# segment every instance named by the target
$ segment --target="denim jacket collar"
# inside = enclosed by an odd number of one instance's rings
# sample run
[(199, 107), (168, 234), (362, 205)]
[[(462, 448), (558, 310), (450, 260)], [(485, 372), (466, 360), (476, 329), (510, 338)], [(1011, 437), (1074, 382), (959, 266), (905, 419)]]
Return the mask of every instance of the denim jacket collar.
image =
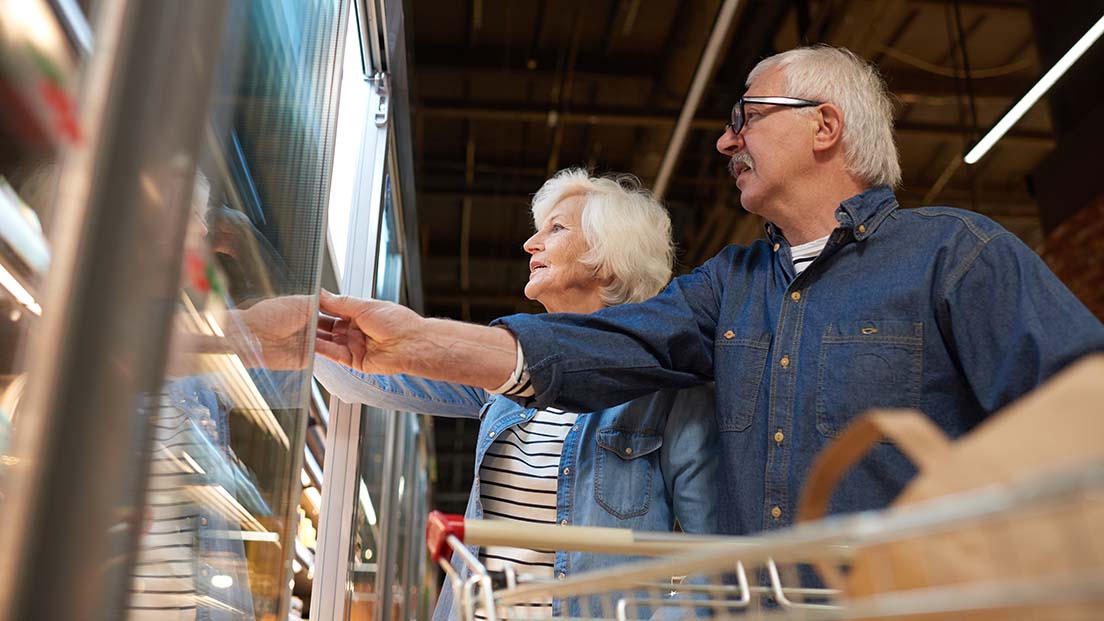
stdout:
[[(895, 195), (888, 186), (880, 185), (868, 189), (843, 201), (834, 213), (842, 229), (849, 232), (856, 241), (862, 241), (874, 234), (879, 226), (898, 205)], [(771, 243), (789, 245), (784, 239), (782, 229), (769, 221), (765, 226), (766, 234)]]
[(836, 212), (836, 217), (843, 229), (849, 229), (856, 241), (862, 241), (874, 234), (879, 226), (898, 205), (896, 198), (892, 190), (888, 186), (881, 185), (870, 188), (842, 202)]

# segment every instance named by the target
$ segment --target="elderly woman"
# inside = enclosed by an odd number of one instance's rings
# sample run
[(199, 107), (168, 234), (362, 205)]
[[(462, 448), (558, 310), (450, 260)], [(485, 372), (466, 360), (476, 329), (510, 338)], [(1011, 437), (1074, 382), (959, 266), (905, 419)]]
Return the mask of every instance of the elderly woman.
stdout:
[[(718, 489), (715, 457), (717, 433), (709, 389), (658, 392), (606, 410), (588, 413), (525, 409), (509, 399), (480, 389), (404, 376), (368, 375), (319, 357), (315, 373), (329, 391), (345, 401), (364, 403), (378, 407), (481, 419), (473, 483), (465, 516), (530, 523), (618, 527), (646, 531), (670, 531), (677, 520), (685, 532), (717, 533), (713, 499)], [(537, 231), (523, 246), (531, 256), (526, 296), (541, 303), (550, 312), (590, 313), (611, 305), (641, 301), (655, 295), (671, 277), (673, 253), (669, 218), (665, 210), (631, 177), (595, 178), (580, 170), (568, 169), (548, 180), (533, 198), (532, 213)], [(560, 576), (605, 567), (625, 560), (601, 555), (499, 547), (474, 551), (490, 570), (499, 570), (510, 563), (519, 573), (545, 577)], [(577, 602), (532, 601), (528, 615), (579, 615)], [(325, 354), (348, 336), (340, 321), (322, 323), (319, 352)], [(354, 316), (357, 301), (323, 294), (322, 311), (343, 317)], [(434, 618), (452, 618), (453, 595), (446, 583)]]

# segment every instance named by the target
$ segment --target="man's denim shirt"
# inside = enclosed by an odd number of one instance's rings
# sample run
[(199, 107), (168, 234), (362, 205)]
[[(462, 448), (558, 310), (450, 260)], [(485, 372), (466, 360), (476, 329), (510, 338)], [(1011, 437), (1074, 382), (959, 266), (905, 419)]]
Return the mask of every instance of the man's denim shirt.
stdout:
[[(948, 208), (900, 209), (890, 188), (876, 187), (843, 202), (835, 212), (840, 226), (832, 233), (821, 255), (796, 278), (788, 243), (779, 230), (768, 224), (767, 237), (746, 247), (731, 246), (688, 275), (677, 278), (659, 296), (642, 303), (613, 307), (591, 315), (517, 315), (498, 320), (519, 338), (536, 392), (533, 405), (592, 410), (652, 390), (715, 382), (724, 474), (729, 482), (721, 512), (726, 533), (745, 534), (789, 525), (814, 456), (858, 414), (870, 408), (913, 408), (921, 410), (952, 437), (959, 436), (1078, 357), (1104, 348), (1104, 327), (1043, 264), (1039, 257), (1005, 229), (979, 214)], [(893, 499), (915, 470), (892, 446), (883, 443), (853, 469), (837, 491), (830, 508), (834, 513), (881, 507)]]
[[(562, 472), (570, 468), (571, 476), (559, 476), (557, 494), (557, 521), (571, 525), (628, 528), (640, 531), (671, 531), (676, 517), (685, 532), (707, 534), (719, 532), (716, 499), (719, 490), (717, 434), (711, 389), (704, 386), (688, 390), (655, 392), (626, 403), (580, 416), (566, 437), (560, 464)], [(330, 393), (347, 402), (368, 404), (375, 407), (481, 420), (475, 458), (474, 478), (465, 517), (482, 518), (479, 471), (484, 457), (492, 442), (506, 430), (530, 419), (535, 411), (481, 389), (407, 376), (369, 376), (317, 356), (314, 373)], [(574, 552), (556, 552), (555, 575), (573, 575), (626, 562), (627, 558)], [(446, 581), (433, 618), (455, 619), (451, 587)], [(580, 616), (579, 603), (553, 601), (554, 615)], [(455, 558), (454, 565), (466, 578), (468, 573)]]

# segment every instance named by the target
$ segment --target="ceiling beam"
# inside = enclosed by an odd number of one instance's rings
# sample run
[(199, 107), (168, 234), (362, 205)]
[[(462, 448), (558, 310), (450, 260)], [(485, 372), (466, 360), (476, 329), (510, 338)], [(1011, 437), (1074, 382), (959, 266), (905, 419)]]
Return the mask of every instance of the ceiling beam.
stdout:
[[(963, 13), (1011, 14), (1028, 16), (1029, 6), (1024, 0), (958, 0)], [(950, 3), (946, 0), (908, 0), (909, 5), (918, 9), (935, 10), (944, 11)]]
[[(474, 105), (451, 101), (427, 101), (420, 108), (422, 114), (429, 118), (437, 118), (453, 120), (478, 120), (502, 122), (520, 122), (573, 125), (594, 125), (630, 127), (671, 127), (677, 119), (677, 111), (655, 114), (642, 113), (638, 110), (618, 108), (597, 108), (560, 113), (540, 107), (509, 105)], [(898, 135), (911, 137), (934, 136), (942, 138), (955, 138), (970, 134), (970, 129), (959, 125), (905, 122), (896, 125)], [(1006, 135), (1005, 139), (1051, 147), (1055, 141), (1049, 132), (1017, 130)], [(691, 127), (696, 130), (707, 130), (719, 132), (728, 119), (715, 116), (700, 116), (692, 122)]]
[[(511, 73), (538, 78), (555, 79), (559, 73), (560, 55), (557, 50), (547, 50), (531, 53), (528, 49), (496, 47), (466, 50), (460, 55), (454, 46), (425, 46), (419, 45), (417, 49), (417, 67), (419, 76), (442, 72), (454, 74), (458, 71), (470, 71), (492, 76), (498, 73)], [(655, 57), (629, 56), (616, 56), (607, 58), (579, 57), (575, 67), (575, 80), (636, 79), (651, 82), (654, 78), (655, 65), (663, 59)]]
[[(455, 49), (450, 48), (449, 55), (435, 62), (432, 53), (427, 60), (419, 47), (418, 69), (421, 79), (431, 79), (434, 74), (447, 74), (455, 76), (458, 72), (492, 76), (499, 74), (510, 77), (552, 81), (559, 77), (555, 62), (549, 59), (547, 64), (538, 63), (535, 70), (527, 67), (522, 55), (507, 55), (517, 60), (509, 62), (501, 60), (489, 61), (478, 54), (458, 56)], [(638, 59), (624, 60), (612, 59), (607, 62), (589, 64), (585, 58), (578, 58), (572, 77), (576, 83), (608, 83), (615, 80), (636, 81), (650, 84), (656, 81), (654, 66), (658, 60), (649, 58), (642, 62)], [(885, 72), (888, 85), (897, 96), (902, 98), (947, 95), (956, 93), (955, 78), (908, 69)], [(1029, 71), (1009, 75), (975, 80), (975, 96), (981, 98), (1018, 98), (1033, 85), (1033, 77)]]

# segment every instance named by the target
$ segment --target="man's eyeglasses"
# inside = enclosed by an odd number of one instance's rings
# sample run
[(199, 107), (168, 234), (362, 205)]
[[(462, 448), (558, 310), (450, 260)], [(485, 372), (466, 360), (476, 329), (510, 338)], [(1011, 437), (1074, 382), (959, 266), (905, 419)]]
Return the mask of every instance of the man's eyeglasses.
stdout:
[(734, 134), (739, 134), (746, 121), (745, 104), (762, 104), (782, 106), (796, 108), (814, 107), (824, 104), (820, 102), (790, 97), (774, 96), (765, 96), (763, 97), (744, 97), (737, 101), (732, 108), (730, 122), (725, 125), (726, 130), (730, 127)]

